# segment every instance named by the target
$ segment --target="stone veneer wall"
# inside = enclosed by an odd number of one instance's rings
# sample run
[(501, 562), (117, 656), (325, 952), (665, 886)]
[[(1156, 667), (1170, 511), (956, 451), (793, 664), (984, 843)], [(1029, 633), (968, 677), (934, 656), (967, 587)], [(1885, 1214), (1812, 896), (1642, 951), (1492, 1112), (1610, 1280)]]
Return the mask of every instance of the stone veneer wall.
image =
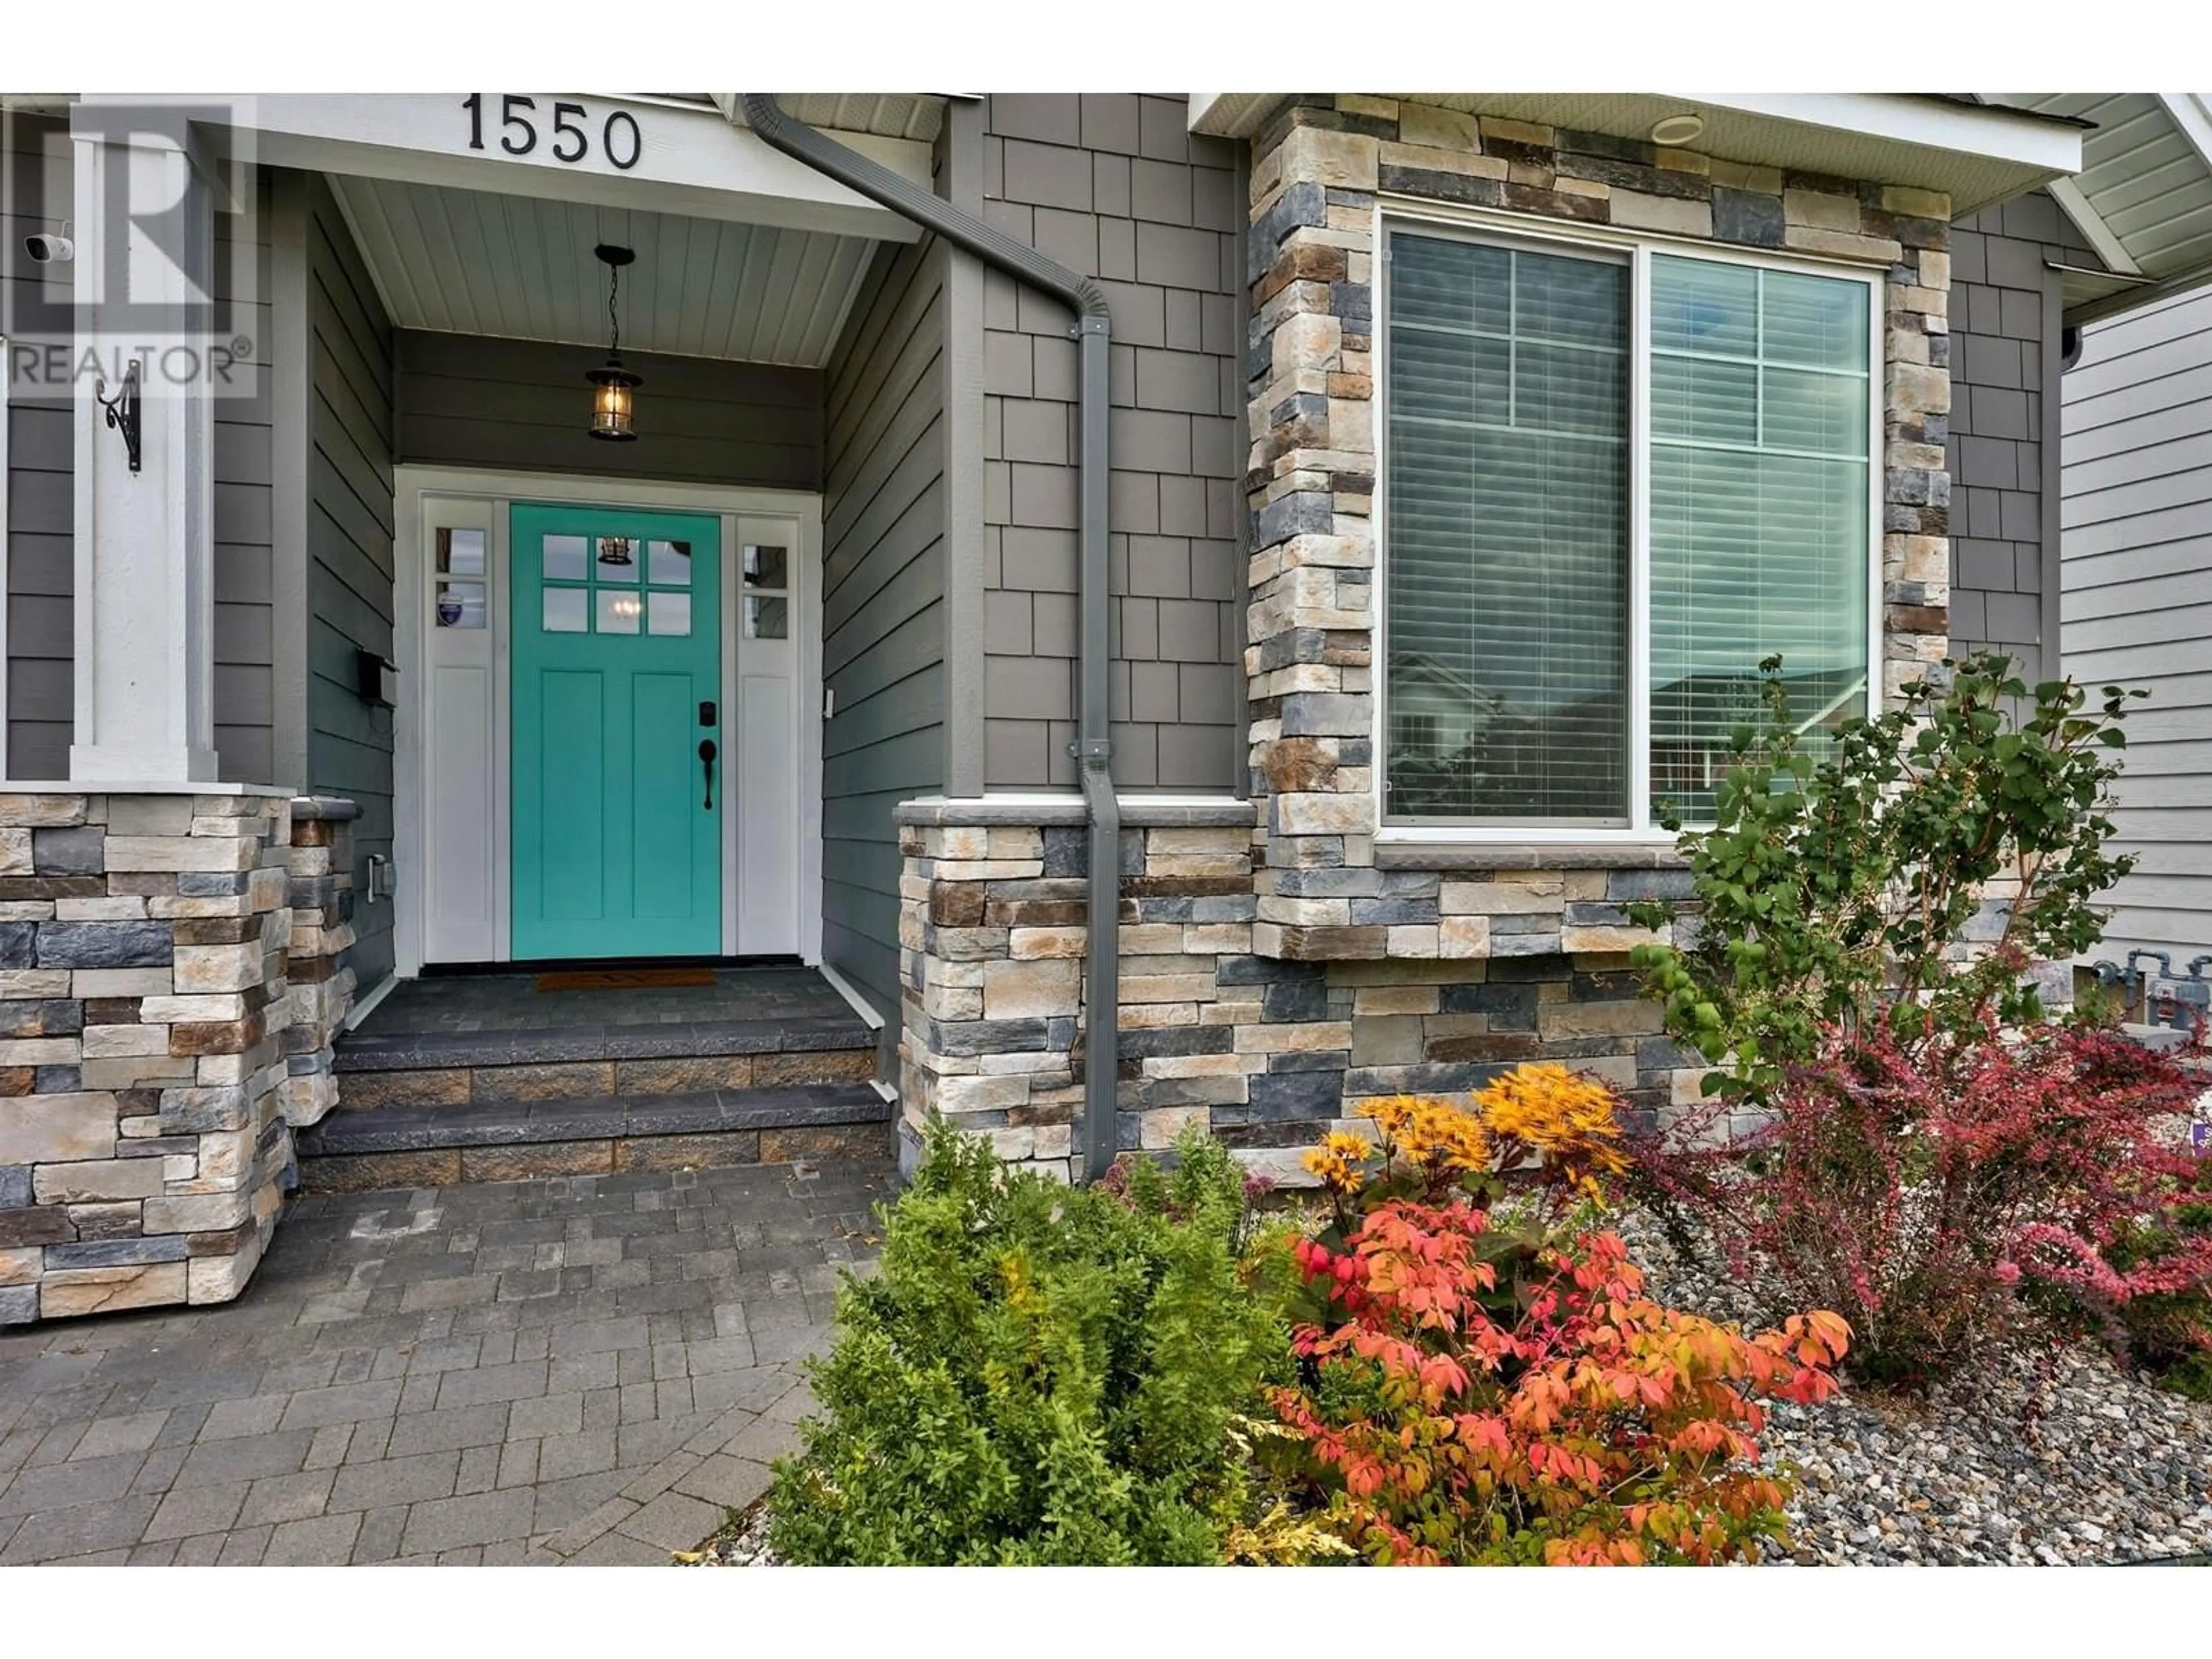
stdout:
[[(1297, 1179), (1297, 1152), (1372, 1097), (1407, 1091), (1462, 1097), (1515, 1062), (1552, 1058), (1603, 1078), (1654, 1115), (1692, 1096), (1704, 1068), (1661, 1035), (1660, 1009), (1636, 996), (1625, 952), (1641, 938), (1621, 908), (1631, 898), (1687, 899), (1688, 878), (1668, 846), (1413, 846), (1378, 839), (1374, 787), (1375, 228), (1377, 201), (1393, 197), (1847, 260), (1885, 270), (1882, 696), (1940, 665), (1948, 641), (1948, 201), (1939, 194), (1808, 174), (1370, 96), (1295, 99), (1254, 143), (1247, 276), (1252, 284), (1248, 670), (1253, 801), (1176, 808), (1132, 799), (1122, 848), (1120, 1145), (1157, 1149), (1195, 1120), (1279, 1178)], [(1079, 1141), (1085, 888), (1081, 809), (989, 801), (911, 801), (902, 808), (902, 1145), (936, 1115), (989, 1134), (1004, 1158), (1066, 1172)]]
[[(1416, 957), (1308, 963), (1255, 953), (1254, 832), (1249, 803), (1173, 805), (1131, 799), (1121, 847), (1119, 1146), (1125, 1150), (1164, 1149), (1187, 1124), (1206, 1127), (1249, 1164), (1285, 1182), (1303, 1180), (1297, 1154), (1330, 1127), (1353, 1126), (1359, 1100), (1406, 1092), (1463, 1096), (1520, 1060), (1550, 1057), (1607, 1079), (1640, 1109), (1661, 1111), (1704, 1071), (1660, 1035), (1660, 1008), (1637, 997), (1621, 956), (1502, 956), (1487, 962)], [(1002, 1158), (1069, 1175), (1079, 1155), (1085, 1030), (1086, 851), (1081, 811), (980, 801), (912, 801), (901, 808), (906, 901), (902, 937), (902, 1159), (909, 1159), (922, 1125), (939, 1115), (989, 1138)], [(1492, 898), (1516, 921), (1548, 917), (1649, 892), (1674, 895), (1680, 876), (1653, 870), (1498, 871)]]
[[(251, 792), (202, 794), (0, 793), (0, 1324), (155, 1305), (228, 1301), (244, 1288), (264, 1248), (293, 1165), (291, 1127), (324, 1111), (328, 1036), (343, 1019), (349, 979), (343, 963), (350, 882), (318, 884), (314, 852), (306, 848), (307, 908), (294, 912), (294, 802), (280, 795)], [(304, 803), (301, 830), (322, 854), (346, 803)], [(295, 998), (289, 956), (297, 941), (312, 994)], [(288, 1042), (302, 1017), (324, 1052)]]
[(1948, 198), (1929, 192), (1755, 167), (1601, 135), (1577, 133), (1376, 98), (1340, 94), (1293, 101), (1255, 143), (1248, 275), (1255, 284), (1248, 498), (1255, 520), (1248, 646), (1253, 787), (1265, 813), (1255, 950), (1303, 961), (1419, 956), (1460, 959), (1622, 949), (1635, 938), (1612, 910), (1559, 910), (1559, 926), (1530, 927), (1518, 895), (1484, 871), (1459, 880), (1382, 869), (1376, 859), (1374, 608), (1376, 442), (1374, 307), (1376, 209), (1382, 195), (1885, 266), (1884, 696), (1941, 663), (1948, 646)]

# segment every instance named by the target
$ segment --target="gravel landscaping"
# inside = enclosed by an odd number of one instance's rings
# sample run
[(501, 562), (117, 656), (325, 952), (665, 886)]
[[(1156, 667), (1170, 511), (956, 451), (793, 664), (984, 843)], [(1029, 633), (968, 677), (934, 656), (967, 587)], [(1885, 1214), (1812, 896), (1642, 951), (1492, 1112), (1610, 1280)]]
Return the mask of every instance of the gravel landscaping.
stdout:
[[(2118, 1369), (2102, 1351), (2081, 1346), (2059, 1351), (2043, 1365), (2017, 1356), (1983, 1384), (1923, 1402), (1841, 1394), (1819, 1407), (1775, 1404), (1763, 1442), (1776, 1465), (1793, 1471), (1796, 1492), (1789, 1505), (1794, 1554), (1776, 1559), (1801, 1565), (2101, 1565), (2212, 1558), (2212, 1406), (2187, 1401)], [(1742, 1288), (1679, 1257), (1654, 1224), (1631, 1212), (1616, 1222), (1666, 1301), (1717, 1317), (1752, 1323), (1752, 1305)], [(757, 1502), (700, 1547), (694, 1565), (772, 1566), (764, 1503)]]
[(781, 1565), (768, 1545), (768, 1513), (764, 1500), (757, 1500), (694, 1552), (679, 1558), (681, 1565), (701, 1566), (770, 1566)]
[[(2112, 1564), (2166, 1559), (2212, 1550), (2212, 1407), (2160, 1390), (2091, 1347), (2068, 1347), (2043, 1365), (2015, 1358), (1992, 1380), (1924, 1403), (1839, 1395), (1819, 1407), (1776, 1405), (1762, 1442), (1778, 1464), (1796, 1468), (1796, 1492), (1789, 1506), (1796, 1561), (1807, 1565)], [(1749, 1310), (1742, 1290), (1677, 1258), (1653, 1224), (1628, 1215), (1620, 1226), (1664, 1301), (1715, 1316), (1743, 1321)]]

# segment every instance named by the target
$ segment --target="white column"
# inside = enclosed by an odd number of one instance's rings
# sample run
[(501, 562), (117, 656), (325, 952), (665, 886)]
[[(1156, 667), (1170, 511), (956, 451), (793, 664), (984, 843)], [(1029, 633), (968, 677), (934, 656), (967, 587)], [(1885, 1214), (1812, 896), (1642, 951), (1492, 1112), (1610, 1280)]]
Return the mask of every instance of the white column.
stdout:
[[(96, 352), (100, 370), (81, 368), (75, 399), (75, 729), (70, 763), (72, 781), (172, 785), (211, 781), (218, 775), (212, 723), (212, 416), (210, 382), (189, 354), (204, 353), (212, 275), (212, 216), (206, 163), (176, 137), (79, 131), (73, 135), (79, 365)], [(133, 473), (122, 432), (110, 428), (94, 395), (94, 372), (105, 374), (108, 396), (118, 392), (123, 366), (136, 358), (139, 363), (143, 465)], [(173, 206), (181, 210), (156, 231), (143, 224)]]

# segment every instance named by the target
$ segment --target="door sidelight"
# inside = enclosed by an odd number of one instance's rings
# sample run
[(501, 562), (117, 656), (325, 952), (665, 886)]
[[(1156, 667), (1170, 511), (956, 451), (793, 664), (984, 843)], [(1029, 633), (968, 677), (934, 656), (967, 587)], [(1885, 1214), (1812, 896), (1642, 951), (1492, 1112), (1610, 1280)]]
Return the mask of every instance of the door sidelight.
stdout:
[(698, 744), (697, 752), (702, 763), (705, 782), (704, 808), (710, 811), (714, 805), (714, 769), (718, 752), (717, 745), (712, 738), (702, 738)]

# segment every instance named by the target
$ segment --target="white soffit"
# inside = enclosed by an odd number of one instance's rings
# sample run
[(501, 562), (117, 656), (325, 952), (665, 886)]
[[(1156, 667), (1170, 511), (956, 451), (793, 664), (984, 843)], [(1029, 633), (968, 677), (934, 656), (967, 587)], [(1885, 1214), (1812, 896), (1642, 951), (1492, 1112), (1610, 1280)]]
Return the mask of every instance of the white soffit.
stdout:
[[(1705, 124), (1694, 151), (1749, 164), (1918, 187), (1948, 193), (1961, 214), (2070, 173), (2081, 164), (2081, 131), (2067, 122), (1937, 97), (1909, 94), (1403, 93), (1377, 95), (1543, 125), (1643, 141), (1664, 118), (1695, 112)], [(1285, 95), (1275, 94), (1193, 94), (1193, 131), (1247, 137), (1261, 127)]]
[(1982, 94), (1992, 100), (2094, 124), (2085, 134), (2083, 167), (2059, 200), (2086, 236), (2114, 270), (2144, 279), (2124, 284), (2087, 270), (2062, 272), (2069, 319), (2080, 321), (2212, 280), (2212, 108), (2205, 94)]
[[(947, 97), (942, 94), (775, 94), (780, 106), (793, 119), (830, 132), (867, 134), (878, 137), (933, 143), (941, 131)], [(738, 94), (706, 94), (707, 100), (725, 110), (733, 122), (744, 125)]]
[(603, 349), (608, 337), (608, 271), (592, 253), (598, 242), (633, 247), (638, 260), (622, 272), (620, 312), (624, 349), (819, 368), (825, 363), (866, 274), (875, 243), (862, 238), (361, 177), (333, 176), (329, 180), (397, 325), (407, 328), (540, 340)]

